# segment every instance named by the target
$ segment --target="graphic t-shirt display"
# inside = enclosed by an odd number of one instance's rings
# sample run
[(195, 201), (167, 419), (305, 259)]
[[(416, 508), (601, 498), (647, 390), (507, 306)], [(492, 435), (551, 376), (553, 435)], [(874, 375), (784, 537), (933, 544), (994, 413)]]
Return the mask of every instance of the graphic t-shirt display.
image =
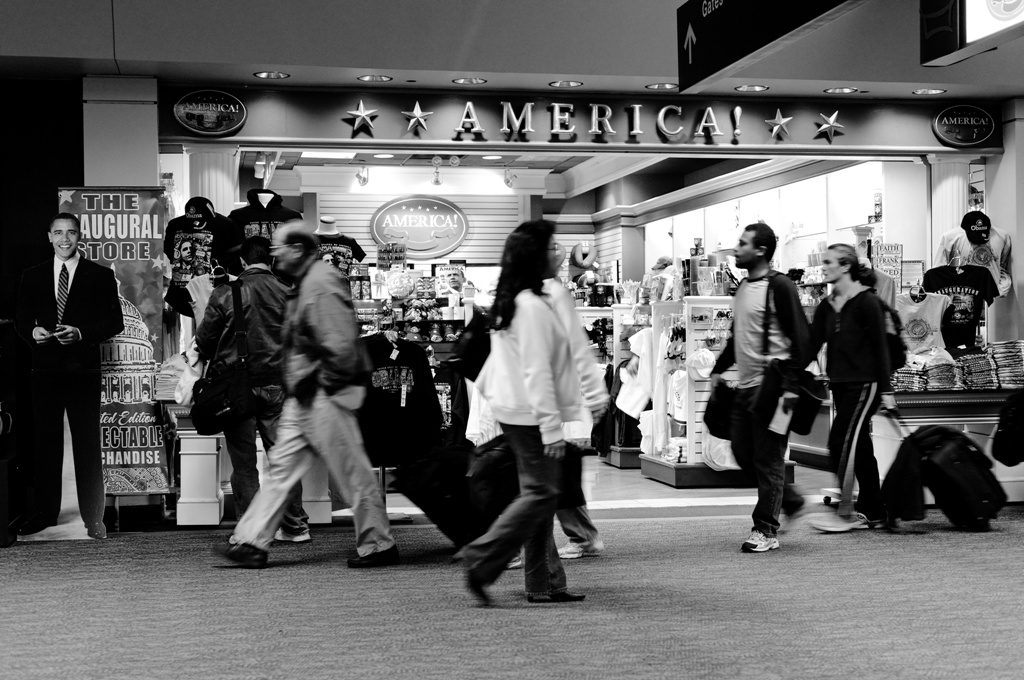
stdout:
[(232, 249), (241, 244), (240, 234), (234, 224), (225, 217), (214, 212), (212, 205), (205, 198), (195, 197), (186, 204), (186, 213), (168, 222), (164, 243), (164, 253), (170, 264), (171, 274), (165, 299), (174, 310), (184, 315), (193, 316), (191, 297), (186, 288), (192, 279), (205, 275), (212, 275), (214, 267), (219, 265), (233, 271), (237, 269), (234, 265), (238, 260)]
[(341, 273), (343, 277), (348, 277), (352, 262), (362, 262), (366, 254), (356, 240), (348, 236), (341, 234), (332, 235), (326, 234), (317, 234), (320, 241), (319, 252), (321, 259), (331, 265)]
[(373, 367), (365, 401), (359, 412), (359, 420), (366, 449), (372, 464), (391, 466), (426, 455), (441, 440), (442, 412), (426, 352), (416, 343), (400, 340), (392, 343), (382, 333), (361, 338), (369, 354)]
[(232, 211), (228, 217), (241, 229), (243, 239), (253, 236), (262, 236), (270, 240), (274, 232), (280, 224), (296, 219), (302, 219), (302, 213), (283, 206), (283, 198), (274, 191), (263, 189), (252, 189), (247, 192), (247, 200), (249, 205)]
[(927, 271), (924, 276), (923, 287), (927, 292), (944, 294), (950, 298), (950, 304), (942, 320), (941, 331), (947, 349), (962, 346), (969, 347), (975, 345), (977, 332), (984, 304), (990, 304), (998, 294), (996, 284), (988, 270), (978, 266), (966, 266), (959, 268), (948, 266), (940, 266)]
[(985, 268), (997, 284), (1000, 295), (1006, 295), (1011, 284), (1009, 273), (1009, 265), (1012, 243), (1010, 236), (995, 228), (990, 228), (988, 242), (977, 244), (971, 243), (964, 231), (958, 228), (945, 233), (941, 236), (934, 262), (947, 264), (956, 257), (960, 257), (959, 265), (971, 265)]
[(904, 326), (903, 338), (909, 354), (933, 347), (944, 348), (944, 343), (941, 333), (942, 320), (951, 302), (949, 296), (932, 293), (924, 293), (924, 299), (916, 302), (911, 295), (903, 293), (896, 297), (896, 310)]

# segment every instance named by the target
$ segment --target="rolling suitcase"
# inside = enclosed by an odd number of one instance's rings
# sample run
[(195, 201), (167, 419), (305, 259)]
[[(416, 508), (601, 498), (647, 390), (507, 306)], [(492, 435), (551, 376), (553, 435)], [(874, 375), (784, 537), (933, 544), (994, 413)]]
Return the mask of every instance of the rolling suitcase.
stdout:
[(990, 520), (995, 518), (1007, 501), (1007, 497), (1000, 483), (992, 472), (992, 463), (965, 433), (947, 426), (935, 425), (921, 428), (911, 435), (922, 453), (921, 472), (924, 484), (930, 489), (939, 507), (954, 525), (976, 531), (988, 531)]
[(396, 469), (396, 488), (419, 508), (458, 548), (478, 538), (486, 529), (470, 500), (467, 473), (471, 451), (468, 447), (435, 448), (429, 456), (403, 464)]

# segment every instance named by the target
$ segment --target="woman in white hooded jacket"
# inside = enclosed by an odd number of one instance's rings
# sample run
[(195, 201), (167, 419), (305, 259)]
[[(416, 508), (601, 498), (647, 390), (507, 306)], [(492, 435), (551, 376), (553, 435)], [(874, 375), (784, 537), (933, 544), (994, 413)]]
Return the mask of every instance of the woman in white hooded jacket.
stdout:
[(583, 407), (598, 412), (606, 406), (607, 394), (588, 395), (594, 402), (585, 405), (577, 365), (564, 322), (560, 319), (550, 295), (544, 293), (544, 280), (558, 273), (553, 223), (541, 220), (522, 223), (507, 239), (492, 314), (495, 332), (491, 336), (491, 352), (475, 384), (489, 404), (515, 454), (521, 492), (484, 535), (464, 548), (468, 587), (484, 606), (491, 604), (485, 588), (499, 577), (512, 557), (523, 547), (527, 599), (531, 602), (566, 602), (583, 600), (584, 596), (569, 592), (553, 536), (553, 521), (562, 484), (562, 462), (565, 452), (561, 423), (580, 419)]

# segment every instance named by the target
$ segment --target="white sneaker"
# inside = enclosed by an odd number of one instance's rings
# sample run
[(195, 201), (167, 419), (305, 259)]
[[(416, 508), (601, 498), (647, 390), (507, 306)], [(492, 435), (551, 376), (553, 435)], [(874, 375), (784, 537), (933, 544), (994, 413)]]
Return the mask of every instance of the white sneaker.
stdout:
[(576, 559), (589, 556), (594, 556), (598, 555), (604, 551), (605, 547), (602, 540), (599, 538), (592, 543), (577, 543), (571, 542), (559, 549), (558, 554), (561, 559)]
[(753, 530), (746, 541), (742, 544), (741, 549), (743, 552), (754, 553), (766, 552), (772, 550), (777, 550), (780, 546), (778, 539), (775, 537), (769, 537), (757, 530)]
[(308, 542), (312, 540), (310, 532), (308, 529), (304, 530), (300, 533), (294, 534), (284, 531), (284, 529), (279, 528), (274, 535), (274, 541), (300, 543)]
[(508, 564), (506, 568), (508, 570), (515, 570), (523, 568), (523, 562), (521, 554), (517, 554)]

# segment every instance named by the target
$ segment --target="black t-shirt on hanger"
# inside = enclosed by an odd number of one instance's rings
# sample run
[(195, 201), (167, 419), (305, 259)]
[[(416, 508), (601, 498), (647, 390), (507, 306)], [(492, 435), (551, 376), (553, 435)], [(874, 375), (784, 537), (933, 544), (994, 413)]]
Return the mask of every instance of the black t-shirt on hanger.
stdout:
[(343, 277), (348, 277), (350, 268), (353, 261), (362, 262), (366, 254), (356, 240), (343, 234), (330, 235), (326, 234), (317, 234), (320, 242), (319, 253), (321, 259), (331, 265), (340, 272)]
[(923, 287), (927, 292), (943, 294), (949, 296), (951, 303), (943, 316), (941, 330), (943, 339), (947, 348), (953, 348), (961, 346), (970, 347), (975, 345), (978, 326), (984, 307), (982, 303), (989, 304), (998, 296), (998, 290), (995, 282), (987, 269), (972, 264), (958, 268), (946, 265), (930, 269), (924, 274)]

